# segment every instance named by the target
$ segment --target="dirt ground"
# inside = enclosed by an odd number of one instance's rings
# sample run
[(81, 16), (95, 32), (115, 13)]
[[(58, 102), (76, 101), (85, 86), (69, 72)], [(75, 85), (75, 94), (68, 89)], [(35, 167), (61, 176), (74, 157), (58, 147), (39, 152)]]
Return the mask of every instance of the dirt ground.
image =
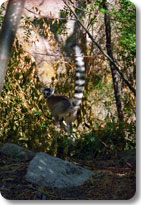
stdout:
[(78, 160), (68, 159), (73, 163), (79, 165), (88, 169), (94, 172), (95, 176), (93, 177), (83, 185), (79, 187), (75, 187), (71, 189), (65, 189), (61, 190), (53, 189), (49, 189), (45, 187), (39, 187), (28, 182), (25, 179), (26, 170), (29, 162), (22, 162), (4, 155), (0, 153), (0, 190), (3, 197), (7, 199), (20, 200), (37, 200), (41, 199), (44, 200), (113, 200), (111, 199), (118, 200), (126, 200), (131, 198), (134, 196), (136, 189), (136, 180), (135, 176), (136, 172), (135, 167), (131, 164), (127, 162), (127, 163), (121, 166), (116, 160), (117, 159), (111, 160)]

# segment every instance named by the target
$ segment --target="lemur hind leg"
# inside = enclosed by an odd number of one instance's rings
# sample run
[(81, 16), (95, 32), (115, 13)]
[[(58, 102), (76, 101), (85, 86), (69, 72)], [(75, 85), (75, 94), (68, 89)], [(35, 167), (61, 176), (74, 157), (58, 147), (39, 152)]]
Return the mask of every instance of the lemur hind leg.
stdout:
[(62, 128), (65, 132), (70, 133), (70, 127), (65, 121), (63, 117), (59, 118), (58, 116), (54, 116), (55, 119), (56, 131), (60, 132)]
[(72, 127), (71, 125), (70, 127), (69, 123), (68, 125), (64, 119), (62, 120), (61, 120), (60, 124), (62, 129), (69, 134), (71, 133)]
[(61, 130), (61, 126), (60, 121), (58, 116), (54, 116), (55, 122), (55, 130), (58, 132), (62, 131)]

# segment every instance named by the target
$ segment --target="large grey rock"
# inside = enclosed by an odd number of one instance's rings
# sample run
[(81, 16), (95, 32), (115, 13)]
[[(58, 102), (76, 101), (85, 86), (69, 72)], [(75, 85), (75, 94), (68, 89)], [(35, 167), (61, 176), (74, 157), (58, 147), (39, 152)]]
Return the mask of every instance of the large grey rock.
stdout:
[(82, 168), (71, 163), (49, 155), (45, 153), (38, 153), (33, 159), (30, 163), (28, 169), (27, 168), (26, 180), (32, 183), (36, 184), (40, 186), (43, 186), (51, 188), (60, 188), (58, 189), (66, 188), (70, 188), (82, 185), (82, 184), (90, 178), (94, 173), (84, 168)]
[(21, 161), (27, 161), (32, 160), (35, 155), (36, 154), (22, 147), (12, 143), (7, 143), (2, 147), (0, 148), (0, 152), (6, 155), (14, 158)]

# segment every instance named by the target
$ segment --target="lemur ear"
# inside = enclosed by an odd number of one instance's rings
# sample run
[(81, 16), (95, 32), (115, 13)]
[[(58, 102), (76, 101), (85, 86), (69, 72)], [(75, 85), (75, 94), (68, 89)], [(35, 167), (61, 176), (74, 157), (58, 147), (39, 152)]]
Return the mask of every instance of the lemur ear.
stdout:
[(39, 89), (43, 92), (45, 89), (46, 88), (41, 88)]

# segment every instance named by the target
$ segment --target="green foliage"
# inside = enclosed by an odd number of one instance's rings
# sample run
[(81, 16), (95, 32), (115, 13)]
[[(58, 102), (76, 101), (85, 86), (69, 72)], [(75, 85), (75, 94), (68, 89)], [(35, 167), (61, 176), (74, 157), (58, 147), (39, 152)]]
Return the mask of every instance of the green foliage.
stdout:
[[(111, 157), (111, 154), (116, 155), (117, 152), (126, 149), (133, 149), (134, 151), (135, 138), (135, 134), (136, 130), (134, 125), (122, 124), (118, 124), (114, 122), (108, 122), (104, 128), (98, 127), (98, 129), (96, 130), (92, 130), (92, 132), (84, 135), (82, 136), (80, 141), (78, 144), (76, 149), (77, 151), (76, 155), (79, 155), (79, 157), (85, 158), (93, 156), (94, 158), (98, 156), (104, 158)], [(127, 135), (128, 137), (126, 138)], [(127, 134), (128, 131), (128, 135)]]
[(64, 20), (60, 20), (57, 22), (56, 20), (54, 24), (52, 24), (51, 29), (53, 32), (54, 33), (59, 34), (57, 35), (62, 34), (66, 35), (67, 34), (66, 30), (66, 26), (67, 20), (66, 21), (68, 14), (68, 9), (63, 9), (65, 10), (60, 10), (60, 18), (62, 18), (63, 19), (64, 17)]
[(121, 45), (123, 49), (122, 48), (121, 54), (125, 56), (126, 53), (129, 53), (128, 57), (125, 57), (125, 60), (130, 63), (130, 62), (134, 60), (136, 53), (136, 9), (133, 3), (129, 1), (125, 0), (120, 0), (120, 2), (121, 10), (120, 8), (117, 14), (116, 12), (116, 17), (121, 23), (121, 35), (120, 45)]

